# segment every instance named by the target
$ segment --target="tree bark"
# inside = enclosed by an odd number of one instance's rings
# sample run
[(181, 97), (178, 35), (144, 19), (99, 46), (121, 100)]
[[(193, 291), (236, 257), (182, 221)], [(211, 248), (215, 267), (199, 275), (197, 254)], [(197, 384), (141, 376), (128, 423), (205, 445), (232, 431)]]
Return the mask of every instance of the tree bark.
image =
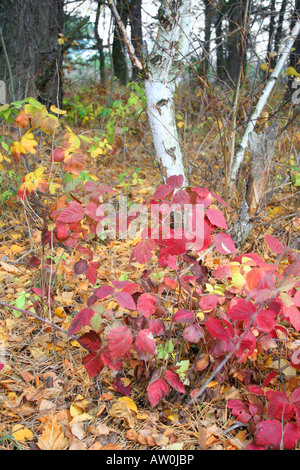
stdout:
[(3, 46), (0, 51), (0, 77), (9, 84), (8, 89), (8, 101), (12, 101), (12, 90), (14, 89), (16, 99), (23, 99), (28, 96), (33, 96), (48, 106), (54, 104), (61, 107), (62, 99), (62, 60), (61, 47), (58, 43), (59, 33), (63, 33), (63, 0), (50, 0), (44, 3), (37, 0), (1, 0), (0, 23), (11, 69), (13, 78), (13, 84), (8, 79), (8, 67), (4, 55)]
[(265, 88), (257, 103), (256, 107), (251, 117), (247, 126), (235, 157), (231, 171), (230, 180), (231, 184), (235, 184), (237, 180), (237, 176), (241, 163), (242, 163), (247, 146), (250, 133), (254, 130), (257, 120), (261, 113), (270, 95), (282, 69), (289, 55), (294, 43), (300, 32), (300, 20), (298, 20), (289, 36), (286, 40), (283, 47), (282, 52)]
[[(116, 77), (122, 85), (126, 86), (128, 82), (128, 70), (126, 58), (125, 47), (122, 37), (121, 37), (117, 23), (115, 23), (113, 45), (113, 50), (112, 54), (113, 58), (114, 73)], [(117, 0), (116, 7), (122, 22), (126, 30), (127, 25), (129, 12), (127, 7), (126, 0)]]
[(106, 78), (105, 75), (105, 59), (103, 47), (103, 41), (99, 34), (99, 22), (101, 11), (102, 5), (103, 7), (104, 1), (102, 0), (98, 0), (97, 11), (96, 9), (95, 26), (95, 36), (98, 50), (99, 54), (100, 68), (100, 79), (101, 85), (105, 85)]
[(126, 30), (120, 19), (113, 0), (107, 0), (111, 10), (115, 17), (133, 65), (141, 72), (144, 79), (147, 104), (147, 109), (157, 160), (164, 180), (173, 175), (184, 175), (184, 185), (187, 181), (185, 174), (184, 159), (181, 150), (177, 130), (174, 108), (174, 91), (178, 80), (184, 68), (186, 56), (188, 52), (190, 39), (191, 11), (191, 1), (182, 0), (162, 1), (158, 13), (158, 25), (157, 38), (151, 52), (146, 61), (146, 69), (134, 52), (133, 47), (126, 34)]
[[(139, 58), (140, 61), (143, 61), (142, 51), (143, 47), (143, 43), (142, 20), (142, 0), (131, 0), (130, 5), (130, 11), (131, 33), (131, 40), (135, 51), (135, 55)], [(140, 75), (138, 70), (134, 66), (132, 70), (132, 75), (131, 80), (136, 81)]]

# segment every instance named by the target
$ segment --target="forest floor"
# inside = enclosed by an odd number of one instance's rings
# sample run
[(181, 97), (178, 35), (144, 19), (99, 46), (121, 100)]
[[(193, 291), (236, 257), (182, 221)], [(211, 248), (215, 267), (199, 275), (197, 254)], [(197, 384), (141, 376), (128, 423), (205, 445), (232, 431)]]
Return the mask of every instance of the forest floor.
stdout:
[[(90, 378), (81, 361), (85, 352), (77, 341), (69, 338), (62, 332), (28, 315), (18, 315), (12, 309), (0, 307), (0, 339), (5, 360), (4, 367), (0, 372), (0, 450), (28, 449), (117, 450), (241, 450), (246, 448), (251, 439), (247, 425), (240, 423), (227, 406), (228, 399), (240, 399), (245, 393), (244, 372), (254, 370), (257, 376), (273, 369), (278, 350), (268, 354), (258, 363), (245, 363), (243, 371), (236, 371), (223, 384), (213, 379), (209, 384), (203, 401), (192, 406), (187, 405), (188, 399), (165, 399), (153, 410), (146, 398), (145, 384), (134, 380), (134, 368), (127, 368), (122, 379), (124, 387), (131, 385), (130, 397), (123, 396), (114, 385), (116, 377), (106, 368), (98, 378)], [(0, 223), (0, 301), (27, 309), (35, 300), (32, 288), (40, 285), (42, 274), (41, 267), (28, 266), (28, 260), (40, 255), (41, 248), (38, 233), (42, 223), (34, 207), (24, 206), (11, 197), (2, 203)], [(299, 193), (286, 174), (292, 171), (290, 160), (299, 149), (300, 131), (296, 128), (285, 130), (280, 139), (273, 168), (270, 177), (268, 196), (242, 252), (255, 252), (266, 260), (270, 259), (263, 241), (266, 232), (278, 237), (283, 243), (299, 250), (300, 225), (299, 212)], [(154, 162), (149, 131), (134, 124), (126, 136), (116, 124), (116, 143), (111, 152), (89, 163), (88, 172), (97, 176), (99, 183), (115, 187), (136, 203), (150, 197), (161, 182), (160, 174)], [(181, 103), (183, 125), (178, 127), (191, 163), (191, 182), (207, 187), (221, 195), (225, 191), (220, 183), (223, 164), (216, 126), (204, 110), (200, 110), (192, 130), (184, 120), (185, 105)], [(68, 253), (63, 247), (57, 247), (54, 254), (48, 247), (48, 255), (54, 258), (55, 281), (52, 287), (53, 302), (47, 314), (52, 323), (67, 331), (71, 315), (81, 309), (92, 292), (93, 286), (84, 276), (75, 276), (71, 269), (77, 260), (71, 249)], [(97, 277), (99, 285), (129, 275), (131, 279), (139, 279), (144, 268), (136, 263), (128, 264), (134, 244), (132, 240), (116, 240), (107, 244), (93, 241), (94, 261), (100, 261)], [(299, 384), (298, 370), (284, 370), (284, 383), (287, 391), (293, 391)], [(234, 219), (241, 200), (240, 194), (233, 194), (229, 202), (232, 209), (225, 214), (229, 225)], [(211, 252), (205, 257), (205, 264), (210, 270), (220, 265), (222, 257)], [(88, 132), (92, 124), (77, 126), (67, 123), (76, 135)], [(40, 152), (40, 164), (47, 164), (47, 152)], [(201, 379), (203, 384), (210, 374), (209, 368)], [(133, 181), (137, 167), (139, 182)], [(300, 336), (295, 334), (294, 340), (300, 342)], [(57, 175), (56, 183), (61, 184)]]

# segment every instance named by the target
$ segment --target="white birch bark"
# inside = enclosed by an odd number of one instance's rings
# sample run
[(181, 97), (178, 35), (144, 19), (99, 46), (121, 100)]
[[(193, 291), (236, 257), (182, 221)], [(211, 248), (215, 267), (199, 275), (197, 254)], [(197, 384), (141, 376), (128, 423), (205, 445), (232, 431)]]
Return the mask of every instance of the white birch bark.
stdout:
[(174, 101), (174, 91), (184, 67), (185, 59), (188, 53), (190, 39), (191, 19), (191, 0), (162, 0), (158, 13), (158, 28), (156, 41), (144, 67), (136, 57), (129, 39), (114, 4), (113, 0), (107, 0), (112, 12), (115, 17), (128, 52), (133, 65), (141, 71), (145, 79), (145, 88), (148, 116), (156, 155), (164, 180), (173, 175), (184, 175), (184, 184), (187, 184), (184, 165), (184, 160), (179, 141), (175, 116)]
[(236, 182), (237, 176), (240, 166), (243, 161), (249, 138), (249, 134), (253, 131), (257, 121), (279, 76), (280, 73), (289, 55), (295, 40), (300, 32), (300, 20), (295, 25), (290, 35), (286, 40), (279, 59), (261, 96), (245, 130), (242, 140), (240, 144), (234, 161), (232, 167), (230, 177), (230, 181), (232, 185)]
[(191, 1), (181, 0), (166, 0), (161, 2), (158, 15), (159, 19), (157, 38), (146, 65), (148, 77), (145, 81), (145, 90), (147, 102), (147, 110), (156, 154), (164, 179), (174, 175), (184, 175), (184, 185), (186, 181), (184, 165), (184, 160), (179, 141), (175, 116), (174, 101), (174, 94), (176, 85), (184, 67), (185, 59), (188, 54), (191, 24)]

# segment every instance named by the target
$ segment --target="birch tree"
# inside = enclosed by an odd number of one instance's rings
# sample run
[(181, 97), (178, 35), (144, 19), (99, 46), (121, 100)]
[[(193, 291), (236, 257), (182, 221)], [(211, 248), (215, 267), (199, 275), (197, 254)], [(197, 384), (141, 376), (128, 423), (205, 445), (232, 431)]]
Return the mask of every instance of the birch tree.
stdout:
[(144, 79), (145, 91), (147, 102), (147, 111), (156, 155), (161, 172), (164, 179), (174, 175), (183, 175), (186, 184), (184, 161), (177, 132), (174, 103), (174, 93), (178, 80), (184, 69), (185, 61), (189, 49), (191, 20), (191, 0), (163, 0), (158, 11), (158, 19), (157, 36), (152, 50), (143, 64), (136, 55), (133, 47), (128, 38), (124, 27), (113, 0), (108, 0), (108, 3), (117, 23), (133, 65), (140, 71)]
[(236, 182), (238, 173), (240, 166), (243, 161), (245, 152), (249, 141), (249, 136), (254, 129), (257, 121), (276, 83), (282, 69), (288, 58), (294, 43), (300, 32), (300, 21), (298, 20), (295, 24), (290, 35), (286, 39), (283, 45), (282, 50), (277, 63), (258, 101), (255, 109), (249, 120), (249, 122), (245, 130), (244, 134), (240, 143), (231, 169), (230, 180), (232, 185)]

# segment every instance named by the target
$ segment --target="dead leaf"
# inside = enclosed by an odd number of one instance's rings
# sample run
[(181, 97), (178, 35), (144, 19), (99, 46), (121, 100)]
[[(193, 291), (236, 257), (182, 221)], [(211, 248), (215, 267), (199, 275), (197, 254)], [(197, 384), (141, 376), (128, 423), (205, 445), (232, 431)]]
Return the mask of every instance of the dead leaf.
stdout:
[(117, 401), (119, 402), (114, 403), (109, 410), (109, 414), (114, 418), (120, 419), (126, 427), (134, 428), (135, 424), (134, 420), (132, 416), (129, 408), (126, 402), (122, 401)]
[(19, 442), (25, 442), (26, 440), (30, 440), (33, 438), (33, 434), (31, 430), (24, 426), (20, 424), (17, 424), (13, 426), (12, 430), (12, 434), (15, 440)]
[(82, 440), (85, 438), (85, 432), (84, 425), (82, 422), (78, 422), (76, 423), (75, 423), (70, 426), (71, 432), (77, 439), (81, 441)]

